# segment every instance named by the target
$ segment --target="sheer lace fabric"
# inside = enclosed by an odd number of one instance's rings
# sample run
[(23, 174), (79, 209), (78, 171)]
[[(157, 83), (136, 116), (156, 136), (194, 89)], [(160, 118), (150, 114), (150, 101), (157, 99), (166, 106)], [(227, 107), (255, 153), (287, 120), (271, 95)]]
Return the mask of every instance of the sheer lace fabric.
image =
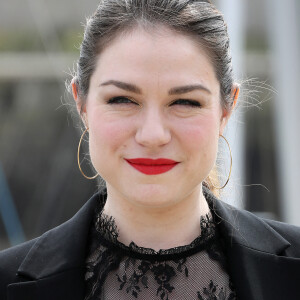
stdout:
[(164, 250), (156, 251), (152, 249), (139, 247), (133, 242), (128, 247), (118, 241), (118, 230), (113, 219), (103, 214), (102, 210), (104, 203), (99, 206), (90, 234), (89, 251), (86, 263), (86, 300), (97, 299), (135, 299), (148, 300), (152, 299), (171, 300), (193, 299), (208, 300), (230, 300), (237, 299), (233, 287), (226, 269), (226, 261), (220, 245), (217, 231), (211, 214), (201, 217), (200, 225), (201, 235), (188, 245)]

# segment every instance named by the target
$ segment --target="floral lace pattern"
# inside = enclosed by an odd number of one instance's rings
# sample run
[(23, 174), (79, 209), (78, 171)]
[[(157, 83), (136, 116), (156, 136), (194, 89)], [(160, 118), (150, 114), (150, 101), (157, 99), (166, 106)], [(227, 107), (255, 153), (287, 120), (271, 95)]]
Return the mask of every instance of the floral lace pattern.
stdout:
[(85, 276), (87, 289), (86, 300), (107, 299), (139, 299), (143, 300), (154, 299), (166, 300), (177, 299), (216, 300), (236, 300), (236, 294), (226, 270), (226, 261), (218, 241), (215, 224), (211, 214), (201, 217), (200, 225), (201, 235), (188, 245), (158, 251), (148, 248), (138, 247), (133, 241), (128, 247), (118, 241), (118, 230), (113, 218), (102, 214), (101, 206), (96, 215), (94, 225), (91, 230), (89, 248), (89, 253), (86, 263), (86, 272)]
[[(208, 287), (205, 287), (204, 286), (202, 294), (199, 290), (197, 293), (198, 297), (199, 300), (234, 300), (236, 299), (236, 295), (235, 293), (231, 291), (229, 295), (227, 295), (227, 291), (223, 288), (224, 287), (218, 288), (218, 286), (214, 284), (212, 280), (211, 280)], [(232, 285), (232, 284), (230, 281), (230, 285)]]
[[(128, 278), (126, 271), (122, 278), (117, 274), (118, 281), (120, 282), (120, 291), (126, 286), (126, 293), (129, 293), (136, 298), (138, 298), (138, 294), (142, 288), (149, 288), (148, 281), (148, 277), (147, 273), (151, 273), (155, 280), (157, 285), (156, 294), (161, 299), (168, 299), (169, 294), (176, 288), (170, 284), (170, 282), (176, 274), (175, 269), (170, 265), (166, 263), (152, 263), (145, 261), (141, 261), (140, 265), (137, 268), (137, 272), (135, 272)], [(187, 266), (184, 266), (186, 259), (181, 259), (176, 262), (177, 266), (176, 270), (182, 273), (184, 269), (186, 278), (188, 276), (188, 270)], [(128, 257), (125, 263), (129, 268), (129, 263), (134, 263)]]

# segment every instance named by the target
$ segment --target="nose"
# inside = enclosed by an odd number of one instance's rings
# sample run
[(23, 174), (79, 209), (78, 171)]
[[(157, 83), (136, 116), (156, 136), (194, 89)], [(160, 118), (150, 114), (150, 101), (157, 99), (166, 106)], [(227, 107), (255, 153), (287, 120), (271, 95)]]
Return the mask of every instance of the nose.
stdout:
[(170, 130), (167, 125), (166, 118), (158, 109), (150, 109), (141, 116), (140, 120), (136, 134), (136, 140), (139, 144), (149, 148), (153, 148), (165, 145), (171, 140), (171, 134)]

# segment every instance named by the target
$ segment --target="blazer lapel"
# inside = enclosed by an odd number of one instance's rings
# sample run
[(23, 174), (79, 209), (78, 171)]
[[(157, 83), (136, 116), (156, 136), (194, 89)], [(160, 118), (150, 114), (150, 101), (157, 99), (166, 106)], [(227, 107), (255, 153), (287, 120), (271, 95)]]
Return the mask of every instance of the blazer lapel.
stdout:
[(237, 292), (238, 299), (245, 300), (272, 300), (295, 299), (300, 299), (300, 289), (299, 285), (300, 279), (299, 273), (300, 267), (300, 260), (298, 259), (285, 257), (274, 254), (266, 253), (243, 246), (234, 243), (230, 248), (228, 254), (229, 271)]
[(99, 193), (92, 197), (74, 217), (60, 226), (47, 232), (38, 239), (28, 253), (26, 257), (20, 266), (17, 274), (19, 282), (8, 285), (8, 300), (54, 300), (64, 300), (69, 299), (76, 300), (80, 300), (84, 299), (85, 289), (84, 279), (85, 269), (86, 249), (89, 230), (95, 208), (100, 198)]
[(67, 271), (44, 278), (16, 283), (9, 285), (7, 291), (8, 296), (8, 300), (55, 300), (64, 300), (69, 299), (76, 300), (80, 300), (84, 299), (85, 290), (84, 281), (84, 271), (79, 269), (74, 269)]
[(237, 293), (239, 300), (269, 300), (300, 299), (300, 259), (285, 256), (285, 252), (291, 244), (269, 225), (265, 221), (246, 211), (242, 210), (238, 210), (214, 198), (211, 194), (206, 191), (210, 206), (214, 211), (217, 217), (218, 228), (224, 240), (224, 248), (227, 256), (229, 272)]

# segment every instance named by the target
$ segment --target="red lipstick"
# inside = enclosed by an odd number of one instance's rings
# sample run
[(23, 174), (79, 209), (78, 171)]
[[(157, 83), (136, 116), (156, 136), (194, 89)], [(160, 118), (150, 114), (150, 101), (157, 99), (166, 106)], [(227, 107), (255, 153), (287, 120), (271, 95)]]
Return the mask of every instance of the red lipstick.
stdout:
[(145, 174), (150, 175), (155, 175), (164, 173), (170, 170), (178, 164), (179, 163), (173, 160), (161, 158), (157, 159), (141, 158), (136, 158), (134, 159), (125, 159), (130, 165), (139, 171)]

